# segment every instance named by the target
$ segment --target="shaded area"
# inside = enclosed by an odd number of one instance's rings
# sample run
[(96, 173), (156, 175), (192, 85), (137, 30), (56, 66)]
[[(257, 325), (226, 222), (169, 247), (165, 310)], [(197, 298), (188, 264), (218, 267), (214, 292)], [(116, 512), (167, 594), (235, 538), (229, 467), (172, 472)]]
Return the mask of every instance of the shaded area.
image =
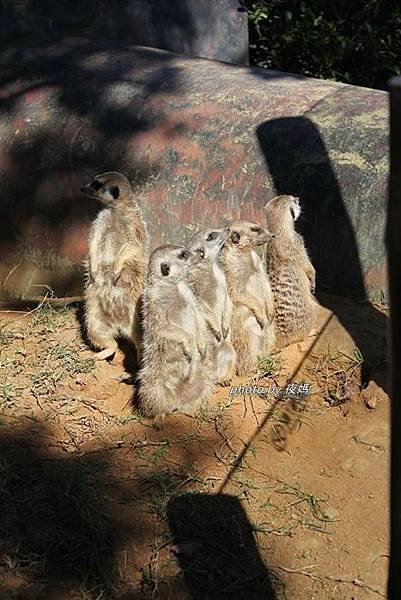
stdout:
[(249, 15), (250, 37), (250, 63), (263, 67), (299, 73), (324, 79), (333, 79), (357, 85), (386, 89), (389, 77), (400, 73), (399, 57), (401, 50), (401, 8), (397, 0), (354, 0), (350, 2), (346, 0), (314, 0), (314, 2), (304, 2), (300, 0), (240, 0)]
[[(53, 44), (36, 42), (12, 46), (2, 55), (2, 79), (0, 83), (0, 116), (15, 130), (4, 146), (0, 157), (1, 181), (1, 206), (0, 235), (6, 255), (10, 253), (11, 268), (18, 265), (17, 273), (5, 273), (3, 279), (12, 285), (13, 277), (27, 282), (26, 296), (43, 293), (43, 288), (29, 288), (46, 281), (57, 295), (63, 295), (66, 290), (79, 291), (81, 277), (74, 266), (85, 253), (89, 224), (100, 208), (95, 202), (82, 198), (79, 189), (83, 181), (103, 170), (127, 170), (136, 189), (158, 173), (157, 163), (146, 165), (131, 152), (127, 163), (127, 148), (133, 144), (135, 136), (158, 127), (165, 120), (163, 111), (155, 113), (152, 107), (143, 110), (144, 99), (179, 90), (178, 69), (169, 67), (169, 55), (161, 55), (157, 65), (152, 66), (146, 51), (137, 51), (136, 69), (133, 73), (129, 50), (120, 46), (117, 54), (100, 40), (65, 39)], [(57, 271), (51, 271), (54, 252), (63, 260)], [(30, 238), (31, 248), (25, 248)]]
[(3, 579), (0, 585), (0, 592), (3, 598), (14, 598), (16, 580), (21, 585), (24, 581), (35, 582), (33, 589), (39, 594), (33, 597), (48, 597), (49, 590), (79, 588), (94, 596), (102, 591), (110, 596), (114, 575), (114, 555), (117, 538), (116, 525), (110, 514), (104, 492), (107, 467), (99, 457), (89, 455), (59, 461), (35, 444), (35, 440), (51, 439), (51, 434), (44, 425), (36, 425), (15, 434), (14, 439), (3, 435), (0, 440), (1, 452), (0, 531), (2, 541), (0, 562)]
[[(387, 551), (387, 399), (378, 399), (375, 413), (369, 412), (358, 393), (352, 399), (346, 419), (337, 408), (327, 408), (323, 392), (305, 400), (305, 411), (293, 415), (294, 423), (280, 419), (287, 402), (274, 408), (274, 399), (230, 397), (228, 390), (220, 390), (198, 417), (170, 416), (158, 432), (129, 409), (130, 388), (117, 383), (122, 371), (122, 355), (117, 356), (116, 364), (94, 363), (81, 348), (73, 309), (62, 313), (45, 306), (25, 319), (18, 315), (3, 316), (0, 326), (1, 363), (0, 384), (0, 522), (1, 530), (0, 597), (12, 600), (14, 589), (18, 600), (123, 598), (133, 600), (149, 598), (190, 598), (195, 585), (210, 591), (208, 598), (214, 598), (214, 588), (231, 598), (245, 597), (245, 583), (254, 597), (269, 598), (269, 580), (277, 598), (327, 597), (338, 583), (322, 579), (347, 576), (343, 596), (353, 595), (354, 581), (371, 561), (371, 554), (383, 556)], [(306, 352), (292, 348), (284, 350), (278, 372), (262, 369), (260, 383), (284, 386), (290, 373), (297, 382), (309, 371), (301, 362)], [(339, 348), (352, 355), (353, 343), (332, 317), (323, 339), (330, 340), (338, 330)], [(362, 581), (382, 589), (386, 564), (383, 558)], [(297, 571), (313, 563), (321, 566), (314, 572), (323, 581), (306, 578)], [(181, 501), (182, 493), (196, 490), (203, 498), (193, 501)], [(177, 497), (177, 510), (172, 513), (176, 528), (168, 527), (169, 508)], [(278, 432), (284, 444), (279, 455), (272, 445)], [(227, 501), (213, 495), (223, 488), (235, 498)], [(338, 547), (344, 548), (344, 567), (338, 568)], [(80, 561), (81, 550), (93, 553)], [(319, 352), (326, 352), (322, 336)], [(369, 499), (358, 507), (358, 497)], [(247, 573), (236, 565), (237, 556)], [(89, 565), (94, 575), (83, 573)], [(239, 497), (247, 515), (238, 506)], [(314, 549), (313, 554), (304, 554), (305, 549)], [(366, 519), (373, 523), (367, 532)]]
[(301, 218), (297, 222), (297, 227), (304, 238), (313, 264), (317, 272), (317, 286), (319, 290), (362, 299), (366, 297), (359, 259), (357, 243), (352, 225), (343, 201), (339, 185), (335, 175), (324, 143), (317, 127), (307, 117), (289, 117), (266, 122), (257, 128), (257, 136), (276, 190), (278, 194), (292, 194), (300, 197), (302, 210)]
[(240, 0), (216, 0), (212, 3), (201, 3), (197, 0), (174, 0), (173, 7), (170, 0), (87, 0), (77, 9), (76, 0), (64, 0), (57, 2), (50, 0), (18, 0), (18, 2), (1, 2), (0, 32), (3, 42), (13, 44), (16, 38), (25, 39), (35, 36), (57, 37), (82, 35), (103, 37), (113, 43), (122, 42), (159, 48), (181, 53), (237, 63), (247, 63), (248, 53), (248, 32), (246, 15), (238, 11)]
[[(271, 180), (266, 181), (265, 162), (254, 136), (255, 127), (260, 123), (284, 114), (302, 114), (323, 102), (326, 122), (337, 123), (338, 118), (354, 116), (355, 128), (338, 125), (337, 130), (351, 131), (343, 145), (348, 149), (351, 142), (362, 165), (357, 179), (355, 170), (344, 168), (347, 156), (332, 157), (333, 164), (343, 169), (337, 178), (344, 187), (351, 178), (354, 182), (346, 202), (347, 209), (357, 204), (357, 191), (377, 198), (373, 244), (362, 223), (357, 224), (358, 243), (373, 248), (363, 252), (362, 275), (371, 278), (366, 288), (375, 293), (382, 284), (384, 259), (380, 243), (383, 221), (380, 211), (384, 196), (386, 174), (383, 121), (386, 116), (386, 97), (379, 92), (342, 87), (338, 84), (193, 59), (125, 44), (123, 35), (118, 43), (110, 43), (107, 35), (90, 38), (64, 37), (58, 40), (26, 39), (23, 44), (13, 39), (1, 58), (0, 108), (3, 145), (0, 153), (1, 233), (0, 279), (8, 296), (42, 294), (47, 284), (58, 295), (78, 295), (80, 287), (80, 265), (87, 251), (88, 226), (99, 208), (80, 197), (79, 186), (96, 172), (111, 169), (122, 170), (131, 179), (155, 244), (184, 239), (200, 224), (221, 223), (245, 215), (252, 220), (262, 220), (265, 197), (273, 192)], [(333, 140), (324, 139), (331, 154), (338, 148), (335, 125), (331, 129)], [(370, 168), (379, 154), (382, 158), (379, 171)]]
[(389, 274), (391, 321), (390, 355), (391, 363), (391, 500), (391, 551), (390, 568), (388, 582), (388, 600), (395, 600), (401, 595), (401, 551), (399, 542), (401, 535), (401, 482), (400, 478), (401, 462), (401, 442), (400, 438), (401, 416), (401, 373), (400, 369), (401, 359), (401, 250), (400, 241), (401, 217), (401, 78), (390, 81), (391, 129), (391, 159), (390, 182), (386, 238), (389, 261)]
[[(265, 122), (257, 128), (257, 136), (277, 194), (291, 194), (301, 197), (302, 212), (296, 226), (306, 243), (307, 250), (316, 269), (317, 296), (322, 305), (333, 310), (364, 356), (365, 380), (376, 379), (378, 384), (387, 388), (386, 378), (378, 373), (386, 359), (387, 317), (372, 305), (364, 304), (367, 300), (358, 247), (353, 226), (324, 142), (316, 125), (306, 117), (288, 117)], [(355, 311), (351, 303), (328, 296), (328, 292), (337, 296), (352, 297), (360, 302)], [(374, 208), (365, 205), (363, 215), (374, 215)], [(351, 183), (352, 168), (349, 177)], [(369, 223), (364, 226), (369, 229)]]
[(252, 527), (238, 499), (226, 494), (192, 494), (180, 495), (169, 502), (167, 508), (167, 515), (170, 529), (177, 548), (178, 561), (183, 571), (185, 580), (193, 600), (233, 598), (244, 599), (277, 599), (273, 584), (275, 580), (274, 573), (270, 573), (260, 556), (256, 544)]

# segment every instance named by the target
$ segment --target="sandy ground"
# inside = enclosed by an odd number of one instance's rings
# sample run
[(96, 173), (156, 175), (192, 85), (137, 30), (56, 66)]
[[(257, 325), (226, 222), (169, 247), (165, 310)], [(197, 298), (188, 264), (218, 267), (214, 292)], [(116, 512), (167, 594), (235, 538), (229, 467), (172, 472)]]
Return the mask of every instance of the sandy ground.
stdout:
[[(95, 363), (81, 336), (77, 308), (55, 309), (46, 304), (29, 314), (2, 312), (0, 318), (0, 598), (63, 600), (80, 598), (169, 599), (267, 598), (361, 600), (385, 597), (388, 553), (389, 405), (386, 389), (386, 307), (347, 302), (323, 297), (319, 334), (261, 362), (257, 371), (246, 380), (234, 380), (233, 385), (264, 386), (268, 394), (230, 393), (229, 388), (220, 388), (200, 415), (168, 418), (160, 430), (140, 417), (133, 406), (133, 387), (120, 379), (125, 369), (131, 369), (130, 348), (119, 351), (112, 363)], [(272, 390), (285, 387), (290, 382), (310, 384), (310, 394), (273, 397)]]

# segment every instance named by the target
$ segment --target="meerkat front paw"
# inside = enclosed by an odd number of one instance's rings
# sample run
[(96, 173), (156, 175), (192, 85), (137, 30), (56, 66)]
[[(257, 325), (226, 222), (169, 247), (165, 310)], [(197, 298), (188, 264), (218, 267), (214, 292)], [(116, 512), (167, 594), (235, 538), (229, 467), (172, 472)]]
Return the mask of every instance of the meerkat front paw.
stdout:
[(182, 343), (182, 347), (184, 356), (188, 363), (190, 363), (192, 360), (192, 353), (190, 349), (190, 348), (187, 347), (186, 344)]
[(222, 387), (230, 387), (232, 382), (232, 380), (230, 379), (225, 379), (218, 381), (217, 384)]
[(218, 342), (220, 343), (222, 339), (222, 337), (220, 333), (216, 332), (214, 332), (214, 336), (217, 341)]
[(207, 349), (206, 345), (207, 344), (203, 345), (198, 344), (198, 350), (202, 361), (205, 360), (207, 353)]
[(184, 356), (188, 363), (191, 363), (192, 359), (191, 353), (190, 355), (189, 353), (184, 351)]
[(264, 330), (267, 324), (267, 320), (266, 319), (262, 319), (258, 317), (256, 317), (257, 322), (259, 325), (262, 331)]
[(121, 272), (117, 273), (115, 273), (113, 274), (112, 283), (113, 285), (117, 285), (118, 282), (120, 278), (121, 274)]

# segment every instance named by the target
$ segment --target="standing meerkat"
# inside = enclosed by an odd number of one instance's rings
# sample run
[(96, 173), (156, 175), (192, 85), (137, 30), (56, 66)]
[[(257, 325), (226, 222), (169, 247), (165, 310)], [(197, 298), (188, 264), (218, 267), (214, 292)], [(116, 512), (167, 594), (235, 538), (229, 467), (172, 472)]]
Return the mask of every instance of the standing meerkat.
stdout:
[(221, 264), (227, 279), (229, 293), (234, 306), (232, 324), (232, 342), (237, 354), (237, 374), (243, 376), (253, 370), (257, 364), (258, 358), (269, 354), (275, 342), (275, 336), (273, 318), (274, 311), (272, 291), (269, 280), (262, 263), (254, 248), (270, 241), (273, 235), (259, 224), (242, 220), (232, 222), (229, 226), (230, 235), (221, 252)]
[(93, 224), (90, 232), (85, 291), (85, 319), (88, 338), (95, 348), (100, 350), (95, 357), (99, 360), (109, 358), (115, 353), (117, 346), (116, 340), (120, 335), (133, 341), (137, 350), (140, 336), (139, 301), (143, 288), (147, 265), (149, 238), (146, 226), (140, 209), (135, 200), (129, 180), (123, 174), (116, 172), (107, 172), (96, 176), (89, 184), (80, 189), (84, 194), (101, 202), (105, 206), (99, 213)]
[(228, 293), (226, 278), (218, 260), (221, 250), (230, 235), (227, 229), (207, 229), (194, 236), (188, 246), (189, 251), (198, 256), (199, 260), (190, 270), (187, 279), (190, 287), (199, 301), (203, 309), (210, 335), (214, 361), (216, 366), (216, 382), (222, 385), (229, 385), (235, 373), (236, 354), (231, 341), (231, 322), (233, 305)]
[(143, 297), (143, 331), (142, 366), (138, 374), (140, 408), (146, 416), (162, 418), (167, 414), (175, 412), (193, 412), (210, 397), (214, 388), (213, 377), (214, 373), (210, 363), (206, 322), (200, 305), (186, 281), (189, 270), (198, 258), (182, 245), (166, 245), (158, 248), (151, 255)]
[(301, 212), (299, 198), (289, 195), (280, 195), (269, 201), (265, 207), (266, 220), (269, 228), (276, 236), (267, 244), (265, 257), (266, 269), (270, 279), (274, 297), (277, 346), (281, 348), (291, 343), (299, 341), (309, 333), (315, 327), (318, 307), (313, 295), (315, 291), (315, 270), (308, 257), (302, 237), (295, 230), (294, 224)]

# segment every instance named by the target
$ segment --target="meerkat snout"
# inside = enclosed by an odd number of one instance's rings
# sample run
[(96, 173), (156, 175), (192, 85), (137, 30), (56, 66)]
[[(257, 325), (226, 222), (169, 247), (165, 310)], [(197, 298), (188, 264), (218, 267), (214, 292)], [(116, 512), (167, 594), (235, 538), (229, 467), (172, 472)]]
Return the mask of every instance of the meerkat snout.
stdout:
[(256, 223), (241, 220), (230, 223), (228, 228), (230, 232), (228, 241), (239, 248), (250, 248), (268, 243), (273, 238), (273, 234), (267, 229)]
[(229, 234), (228, 230), (222, 228), (220, 229), (207, 229), (195, 235), (188, 246), (189, 250), (198, 258), (198, 261), (193, 263), (194, 264), (204, 261), (212, 263), (217, 259), (218, 255), (225, 244), (230, 234)]
[[(301, 213), (299, 197), (288, 195), (280, 195), (271, 199), (264, 207), (265, 214), (269, 217), (273, 217), (273, 215), (282, 215), (278, 218), (282, 220), (289, 219), (293, 222), (297, 221)], [(268, 224), (271, 225), (270, 221)]]
[(200, 259), (195, 253), (188, 250), (185, 246), (172, 244), (159, 247), (155, 250), (150, 257), (149, 272), (152, 278), (157, 278), (163, 281), (176, 283), (182, 280), (186, 277), (191, 266), (195, 265)]
[(132, 190), (131, 185), (127, 177), (121, 173), (117, 172), (106, 172), (95, 176), (91, 182), (81, 187), (81, 191), (85, 196), (96, 199), (106, 206), (111, 207), (118, 201), (118, 203), (124, 202), (128, 204), (132, 196)]

